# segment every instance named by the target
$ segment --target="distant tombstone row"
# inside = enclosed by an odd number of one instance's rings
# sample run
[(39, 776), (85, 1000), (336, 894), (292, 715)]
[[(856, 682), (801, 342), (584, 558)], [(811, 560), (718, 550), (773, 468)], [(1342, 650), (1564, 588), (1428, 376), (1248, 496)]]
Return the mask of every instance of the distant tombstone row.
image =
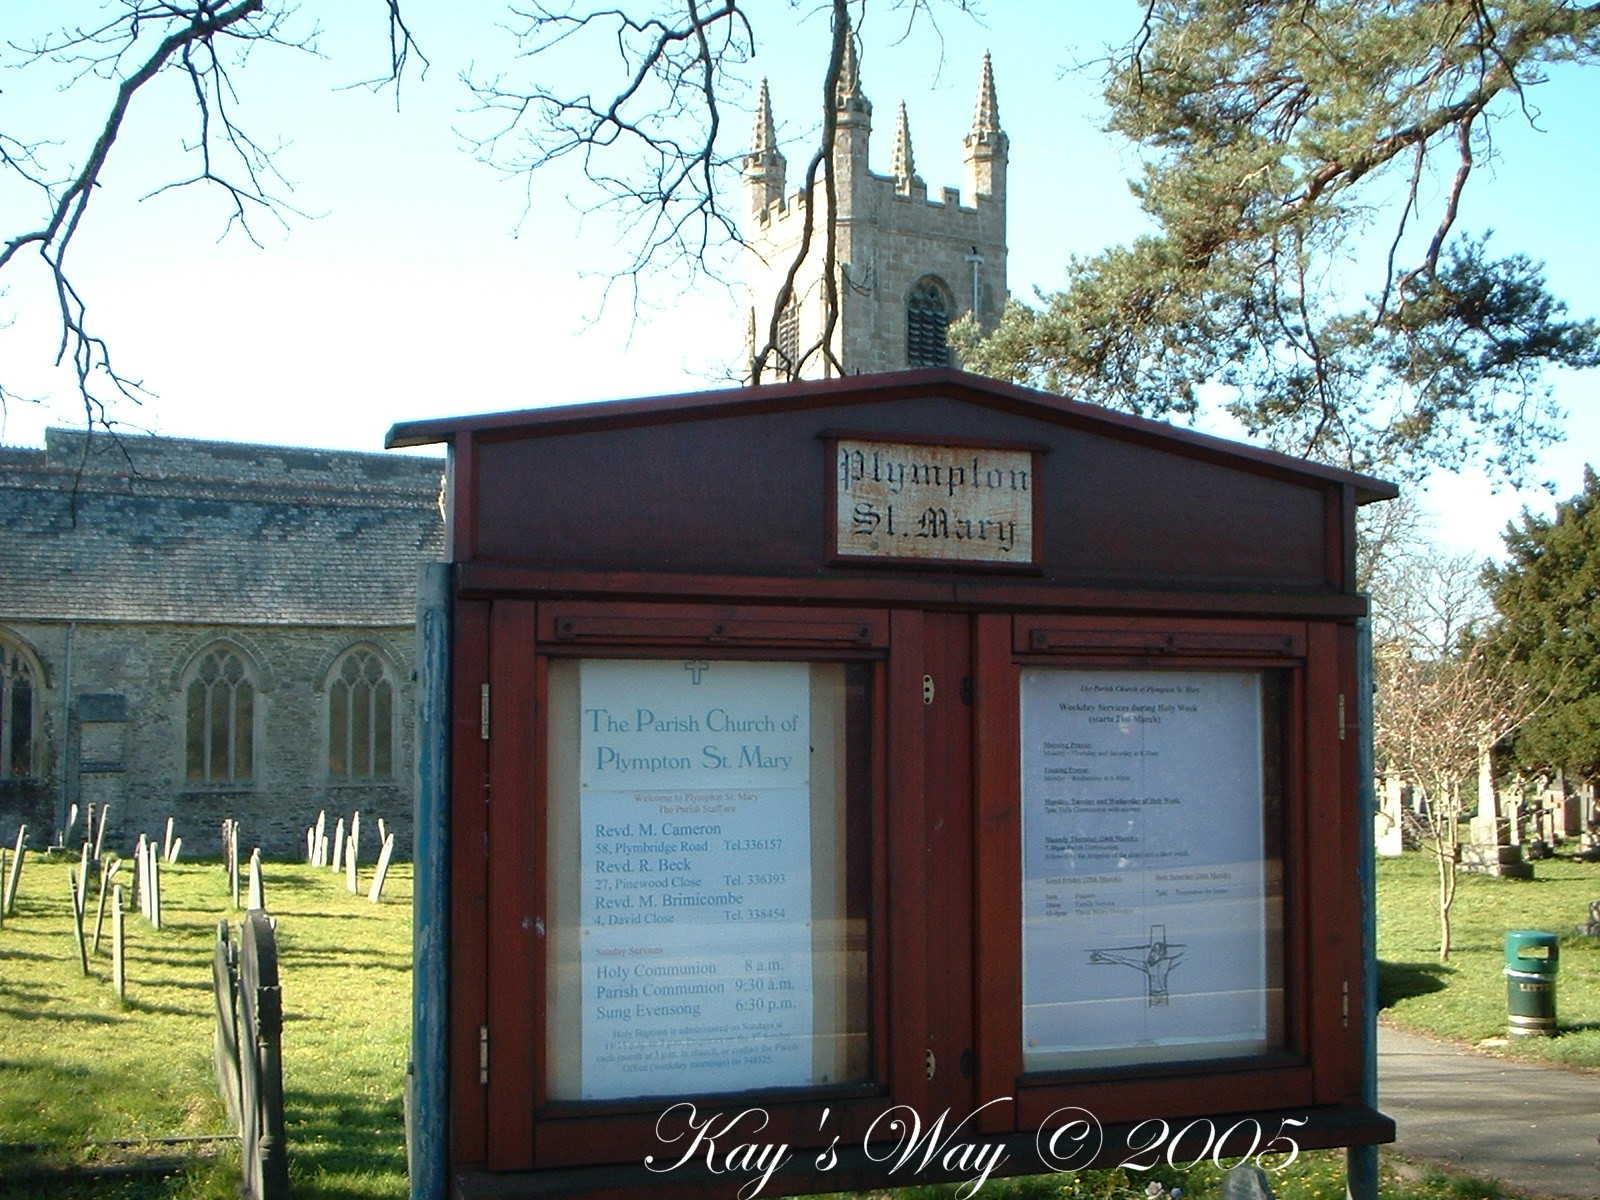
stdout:
[[(306, 862), (313, 867), (322, 867), (344, 875), (346, 889), (353, 895), (361, 895), (358, 869), (361, 839), (361, 812), (354, 812), (347, 825), (343, 815), (336, 819), (331, 841), (327, 832), (328, 817), (325, 810), (320, 810), (315, 822), (305, 829)], [(379, 902), (394, 848), (394, 836), (387, 830), (383, 817), (377, 817), (379, 852), (374, 876), (366, 897), (373, 902)]]

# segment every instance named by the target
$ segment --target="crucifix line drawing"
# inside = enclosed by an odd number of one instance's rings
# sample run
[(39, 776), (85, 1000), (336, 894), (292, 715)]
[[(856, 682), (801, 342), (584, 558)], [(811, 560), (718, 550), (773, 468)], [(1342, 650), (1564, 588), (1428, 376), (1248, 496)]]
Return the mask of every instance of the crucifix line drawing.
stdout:
[(1089, 962), (1095, 965), (1124, 965), (1143, 972), (1146, 983), (1147, 1005), (1151, 1007), (1170, 1005), (1169, 982), (1171, 971), (1184, 957), (1185, 944), (1167, 942), (1165, 925), (1152, 924), (1147, 943), (1139, 945), (1090, 949)]
[(683, 663), (684, 669), (690, 672), (692, 685), (699, 685), (705, 672), (709, 670), (709, 662), (702, 660), (690, 660)]

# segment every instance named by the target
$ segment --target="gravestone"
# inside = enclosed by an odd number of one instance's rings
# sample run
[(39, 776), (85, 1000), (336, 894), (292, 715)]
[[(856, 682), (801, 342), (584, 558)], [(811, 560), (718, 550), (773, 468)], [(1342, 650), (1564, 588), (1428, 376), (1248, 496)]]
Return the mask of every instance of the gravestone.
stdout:
[(115, 886), (112, 922), (112, 964), (114, 988), (119, 999), (125, 999), (126, 993), (124, 907), (124, 898), (122, 885)]
[(151, 909), (150, 922), (155, 930), (162, 929), (162, 905), (160, 861), (153, 841), (147, 843), (146, 852), (149, 862), (149, 872), (150, 884), (149, 888)]
[(1404, 847), (1403, 804), (1404, 784), (1397, 777), (1388, 777), (1383, 780), (1380, 804), (1375, 819), (1376, 853), (1381, 856), (1392, 857), (1402, 855)]
[(315, 854), (313, 862), (314, 866), (327, 866), (328, 844), (326, 832), (326, 817), (325, 810), (320, 810), (315, 824)]
[(134, 853), (134, 891), (140, 914), (147, 919), (149, 915), (148, 894), (148, 870), (145, 835), (140, 834), (137, 840)]
[(27, 825), (19, 825), (9, 874), (5, 878), (4, 896), (0, 900), (0, 904), (8, 916), (15, 913), (16, 896), (26, 852), (25, 842)]
[(1587, 923), (1578, 926), (1576, 932), (1580, 935), (1596, 938), (1600, 938), (1600, 899), (1591, 902), (1589, 908), (1589, 919)]
[(170, 862), (170, 855), (173, 842), (174, 830), (174, 818), (170, 816), (166, 819), (162, 851), (162, 858)]
[(345, 850), (345, 824), (343, 816), (337, 819), (334, 838), (331, 868), (333, 872), (338, 873), (343, 870), (343, 862)]
[(167, 860), (169, 864), (177, 864), (180, 856), (183, 840), (180, 836), (173, 841), (167, 856)]
[(384, 839), (368, 896), (370, 902), (376, 903), (380, 900), (391, 858), (394, 844), (394, 836), (389, 833)]
[(1223, 1180), (1222, 1200), (1275, 1200), (1268, 1177), (1261, 1168), (1252, 1164), (1241, 1163), (1230, 1170)]
[(82, 892), (71, 868), (69, 866), (69, 886), (73, 918), (73, 930), (80, 961), (81, 972), (85, 976), (89, 975), (87, 950), (83, 926), (84, 904)]
[(261, 910), (265, 909), (264, 896), (264, 888), (261, 865), (260, 851), (258, 847), (252, 850), (249, 865), (249, 880), (248, 909), (253, 910)]
[(305, 860), (308, 865), (314, 865), (315, 849), (315, 831), (314, 826), (308, 825), (306, 828), (306, 855)]
[(350, 830), (346, 848), (346, 882), (347, 890), (354, 894), (359, 894), (357, 868), (360, 837), (360, 813), (358, 809), (351, 817)]
[(106, 912), (107, 900), (112, 882), (120, 868), (120, 860), (113, 859), (102, 864), (101, 868), (97, 915), (92, 945), (92, 952), (98, 954)]
[(71, 839), (79, 817), (79, 806), (75, 802), (69, 805), (67, 826), (61, 840), (63, 845), (67, 844)]
[(1469, 822), (1469, 841), (1461, 845), (1461, 870), (1473, 873), (1493, 875), (1506, 878), (1529, 879), (1533, 878), (1533, 869), (1523, 858), (1521, 847), (1510, 839), (1507, 824), (1502, 815), (1493, 777), (1491, 754), (1486, 749), (1479, 758), (1478, 813)]
[(86, 901), (91, 855), (91, 843), (86, 839), (82, 844), (80, 858), (79, 875), (80, 887)]
[(95, 858), (100, 858), (103, 853), (103, 844), (106, 832), (107, 819), (110, 807), (110, 803), (102, 803), (100, 807), (98, 824), (95, 834)]

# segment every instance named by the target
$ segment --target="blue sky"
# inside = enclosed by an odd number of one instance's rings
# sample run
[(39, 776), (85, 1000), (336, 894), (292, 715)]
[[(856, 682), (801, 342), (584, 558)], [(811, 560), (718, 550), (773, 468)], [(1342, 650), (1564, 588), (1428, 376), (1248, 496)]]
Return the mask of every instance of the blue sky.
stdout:
[[(73, 250), (80, 284), (124, 371), (143, 378), (157, 395), (142, 408), (119, 413), (130, 425), (170, 435), (375, 449), (395, 420), (721, 386), (744, 339), (734, 290), (711, 283), (655, 279), (635, 307), (620, 293), (602, 310), (603, 272), (617, 261), (618, 230), (606, 216), (581, 214), (560, 171), (526, 188), (470, 157), (461, 134), (483, 127), (458, 76), (472, 64), (508, 61), (500, 2), (467, 0), (447, 6), (412, 6), (413, 29), (433, 64), (425, 79), (408, 80), (397, 112), (393, 95), (340, 87), (379, 70), (388, 49), (379, 5), (343, 5), (320, 18), (319, 56), (260, 47), (237, 78), (243, 123), (271, 145), (303, 217), (257, 224), (263, 248), (223, 231), (226, 213), (215, 197), (192, 191), (139, 199), (174, 172), (187, 119), (176, 77), (136, 108)], [(952, 12), (905, 35), (905, 15), (874, 4), (863, 29), (863, 86), (874, 104), (873, 168), (888, 171), (896, 102), (907, 102), (919, 171), (932, 189), (961, 183), (961, 138), (969, 125), (982, 51), (993, 52), (1003, 124), (1011, 138), (1010, 290), (1023, 298), (1059, 282), (1067, 259), (1134, 236), (1144, 225), (1125, 183), (1138, 164), (1130, 151), (1104, 132), (1095, 70), (1073, 70), (1137, 27), (1137, 4), (1012, 3), (993, 3), (984, 22)], [(1534, 93), (1538, 127), (1509, 111), (1495, 128), (1502, 161), (1480, 169), (1461, 226), (1495, 229), (1494, 246), (1544, 260), (1554, 289), (1578, 315), (1600, 315), (1600, 254), (1591, 229), (1597, 164), (1587, 126), (1600, 101), (1600, 72), (1567, 71)], [(69, 378), (47, 367), (54, 347), (48, 297), (35, 275), (15, 278), (0, 300), (0, 373), (14, 389), (41, 402), (9, 407), (0, 441), (37, 445), (46, 424), (78, 420)], [(772, 2), (747, 78), (771, 77), (774, 106), (794, 173), (805, 154), (827, 34), (823, 17)], [(1473, 473), (1430, 481), (1435, 537), (1456, 549), (1493, 553), (1503, 524), (1525, 505), (1548, 508), (1546, 492), (1494, 493)], [(104, 109), (106, 89), (52, 90), (11, 71), (17, 53), (0, 48), (0, 129), (45, 128), (64, 142), (58, 164)], [(1559, 379), (1558, 396), (1570, 413), (1567, 441), (1539, 464), (1559, 498), (1578, 490), (1583, 461), (1600, 458), (1600, 386), (1593, 373)], [(9, 7), (5, 35), (41, 31), (93, 5), (29, 1)], [(730, 115), (729, 153), (742, 149), (751, 119), (743, 108)], [(27, 211), (22, 193), (0, 188), (8, 229)]]

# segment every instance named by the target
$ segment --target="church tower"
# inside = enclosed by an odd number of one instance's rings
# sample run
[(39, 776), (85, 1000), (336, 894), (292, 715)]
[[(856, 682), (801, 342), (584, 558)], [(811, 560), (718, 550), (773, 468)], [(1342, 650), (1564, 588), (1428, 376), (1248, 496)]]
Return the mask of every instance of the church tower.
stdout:
[[(965, 187), (944, 187), (935, 198), (916, 171), (909, 118), (904, 103), (897, 108), (890, 174), (876, 175), (868, 165), (873, 106), (864, 94), (853, 36), (848, 39), (835, 96), (836, 129), (831, 159), (835, 188), (839, 313), (833, 337), (834, 353), (848, 375), (954, 364), (946, 341), (948, 326), (971, 311), (986, 330), (998, 322), (1007, 297), (1005, 207), (1008, 140), (1001, 128), (992, 65), (984, 54), (973, 123), (964, 140)], [(822, 276), (828, 203), (820, 179), (812, 196), (786, 192), (786, 161), (778, 149), (770, 97), (764, 81), (759, 97), (751, 150), (742, 166), (749, 207), (746, 221), (747, 365), (767, 339), (775, 299), (799, 249), (807, 208), (816, 212), (810, 251), (795, 281), (794, 299), (778, 320), (776, 355), (770, 356), (761, 383), (791, 378), (789, 366), (823, 335), (826, 302)], [(799, 374), (809, 379), (838, 373), (820, 355), (812, 355)]]

